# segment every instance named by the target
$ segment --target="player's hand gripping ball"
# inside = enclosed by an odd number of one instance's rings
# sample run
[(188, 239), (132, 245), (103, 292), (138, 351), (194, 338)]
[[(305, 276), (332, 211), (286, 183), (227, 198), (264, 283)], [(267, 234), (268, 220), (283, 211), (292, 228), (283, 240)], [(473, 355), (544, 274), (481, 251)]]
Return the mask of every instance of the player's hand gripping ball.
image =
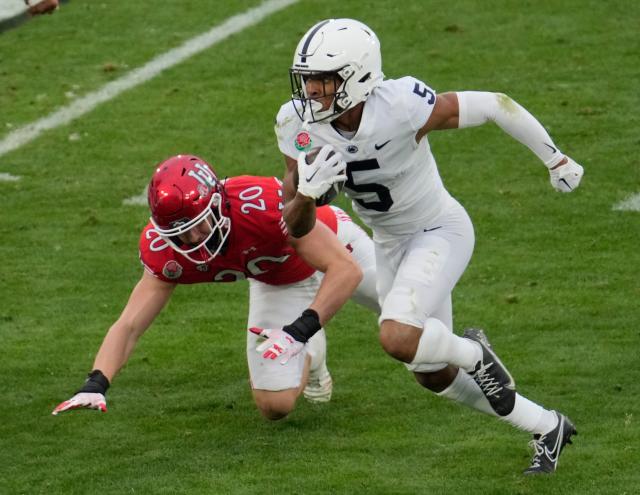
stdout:
[(333, 201), (342, 190), (347, 179), (346, 172), (346, 163), (339, 152), (335, 152), (330, 145), (326, 145), (321, 148), (315, 148), (307, 153), (300, 153), (298, 160), (297, 176), (298, 182), (297, 186), (300, 193), (315, 199), (316, 206), (323, 206)]

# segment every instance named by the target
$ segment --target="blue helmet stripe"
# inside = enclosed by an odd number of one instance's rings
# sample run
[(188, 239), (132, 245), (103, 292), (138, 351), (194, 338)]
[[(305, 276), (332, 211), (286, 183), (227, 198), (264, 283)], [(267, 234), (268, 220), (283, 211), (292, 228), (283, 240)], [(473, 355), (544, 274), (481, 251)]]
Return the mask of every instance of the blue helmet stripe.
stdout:
[(301, 62), (306, 63), (307, 51), (312, 39), (317, 32), (326, 24), (331, 20), (326, 20), (319, 23), (311, 32), (305, 41), (302, 49), (302, 53), (298, 54), (302, 57)]

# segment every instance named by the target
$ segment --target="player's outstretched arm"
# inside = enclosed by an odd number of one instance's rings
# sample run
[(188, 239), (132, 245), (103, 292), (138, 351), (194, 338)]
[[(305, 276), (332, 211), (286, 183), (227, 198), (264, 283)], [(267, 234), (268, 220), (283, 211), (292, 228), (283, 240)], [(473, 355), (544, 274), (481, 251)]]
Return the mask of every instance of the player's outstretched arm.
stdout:
[(104, 339), (94, 361), (93, 370), (89, 375), (83, 387), (78, 390), (74, 396), (58, 405), (51, 414), (55, 415), (64, 411), (81, 408), (99, 409), (106, 413), (106, 400), (105, 395), (114, 377), (120, 369), (127, 361), (139, 338), (147, 329), (169, 300), (175, 285), (160, 280), (145, 271), (142, 277), (133, 290), (126, 306), (117, 321), (112, 325)]
[(424, 135), (432, 130), (438, 130), (479, 126), (487, 122), (494, 122), (505, 132), (529, 148), (545, 165), (549, 171), (551, 185), (559, 192), (570, 192), (579, 186), (584, 171), (582, 167), (560, 151), (539, 121), (524, 108), (505, 94), (486, 92), (466, 91), (455, 93), (451, 92), (438, 95), (433, 112), (427, 122), (417, 133), (415, 140), (419, 141)]
[(310, 233), (300, 238), (290, 237), (290, 242), (297, 252), (309, 265), (324, 273), (324, 277), (312, 303), (294, 322), (279, 329), (250, 328), (249, 331), (268, 339), (256, 348), (256, 352), (261, 352), (265, 359), (280, 359), (281, 364), (285, 364), (292, 357), (299, 353), (307, 341), (329, 321), (351, 296), (363, 278), (362, 270), (346, 249), (338, 240), (337, 236), (322, 222), (316, 222)]

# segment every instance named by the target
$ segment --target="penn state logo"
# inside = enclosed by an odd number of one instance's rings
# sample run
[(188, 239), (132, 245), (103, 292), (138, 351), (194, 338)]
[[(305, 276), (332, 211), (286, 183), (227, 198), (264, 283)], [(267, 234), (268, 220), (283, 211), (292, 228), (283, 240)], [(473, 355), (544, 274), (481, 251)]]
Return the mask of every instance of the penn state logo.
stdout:
[(177, 279), (181, 276), (183, 272), (183, 268), (177, 261), (173, 260), (168, 260), (165, 264), (162, 270), (163, 275), (167, 278), (173, 280)]
[(354, 154), (358, 152), (358, 147), (355, 145), (349, 145), (346, 149), (348, 153)]
[(295, 139), (295, 147), (300, 151), (305, 151), (311, 148), (312, 144), (312, 140), (309, 133), (305, 131), (300, 131), (297, 135)]

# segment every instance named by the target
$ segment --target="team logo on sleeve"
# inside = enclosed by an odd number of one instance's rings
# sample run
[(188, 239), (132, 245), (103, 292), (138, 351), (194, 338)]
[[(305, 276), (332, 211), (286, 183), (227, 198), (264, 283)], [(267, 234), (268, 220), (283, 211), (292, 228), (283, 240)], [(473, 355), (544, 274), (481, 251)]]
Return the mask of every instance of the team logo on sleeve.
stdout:
[(297, 135), (295, 139), (295, 147), (300, 151), (306, 151), (311, 148), (312, 143), (312, 139), (309, 133), (305, 131), (300, 131)]
[(168, 260), (165, 264), (162, 270), (163, 275), (167, 278), (172, 280), (177, 279), (182, 275), (183, 269), (181, 265), (177, 261), (173, 260)]

